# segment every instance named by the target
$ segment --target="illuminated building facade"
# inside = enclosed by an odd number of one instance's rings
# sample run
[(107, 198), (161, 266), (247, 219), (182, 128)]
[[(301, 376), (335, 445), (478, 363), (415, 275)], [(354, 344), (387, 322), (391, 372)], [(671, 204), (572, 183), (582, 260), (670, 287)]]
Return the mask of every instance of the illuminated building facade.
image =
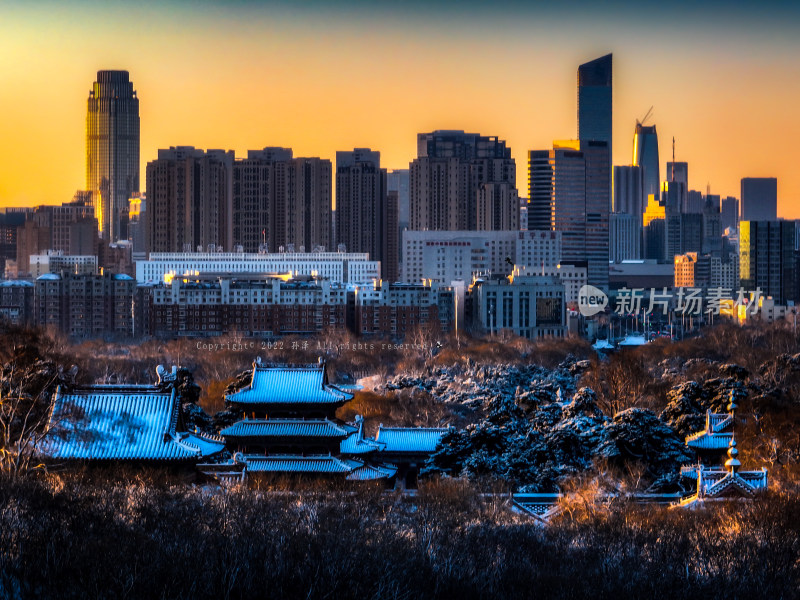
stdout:
[(128, 201), (139, 188), (140, 134), (139, 101), (127, 71), (98, 71), (97, 78), (89, 95), (86, 125), (86, 189), (91, 193), (101, 237), (111, 242), (127, 238)]
[(749, 291), (759, 289), (764, 297), (770, 296), (779, 304), (785, 304), (790, 300), (797, 301), (796, 281), (795, 232), (795, 221), (741, 221), (739, 237), (739, 262), (741, 287)]
[(635, 130), (633, 145), (633, 165), (643, 167), (643, 197), (647, 198), (651, 194), (658, 197), (660, 188), (660, 169), (657, 132), (655, 125), (647, 126), (637, 122)]

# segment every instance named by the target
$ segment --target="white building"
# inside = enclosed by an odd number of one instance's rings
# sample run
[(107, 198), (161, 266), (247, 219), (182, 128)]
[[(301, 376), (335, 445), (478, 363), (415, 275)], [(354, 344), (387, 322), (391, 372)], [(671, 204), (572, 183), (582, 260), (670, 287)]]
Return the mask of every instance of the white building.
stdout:
[(515, 264), (539, 269), (543, 266), (554, 267), (559, 264), (561, 256), (561, 233), (548, 231), (414, 231), (408, 230), (403, 232), (403, 250), (404, 262), (403, 277), (405, 281), (431, 280), (446, 283), (455, 280), (471, 281), (477, 274), (509, 275)]
[(62, 269), (74, 274), (96, 274), (98, 270), (98, 260), (97, 256), (91, 255), (66, 255), (59, 251), (49, 251), (45, 254), (37, 255), (30, 255), (30, 269), (33, 279), (37, 278), (41, 275), (48, 273), (59, 273)]
[(234, 253), (212, 252), (210, 253), (150, 253), (149, 260), (136, 262), (136, 278), (139, 283), (164, 281), (176, 275), (208, 273), (289, 273), (293, 275), (309, 275), (327, 279), (335, 283), (367, 283), (380, 278), (381, 262), (370, 260), (367, 253), (314, 252), (292, 253)]

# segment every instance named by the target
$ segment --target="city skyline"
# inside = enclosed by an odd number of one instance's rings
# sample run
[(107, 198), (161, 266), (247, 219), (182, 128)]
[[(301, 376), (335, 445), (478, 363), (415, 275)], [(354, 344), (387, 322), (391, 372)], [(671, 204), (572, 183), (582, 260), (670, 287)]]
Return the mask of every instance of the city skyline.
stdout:
[[(614, 165), (630, 164), (635, 121), (655, 106), (650, 122), (658, 126), (662, 158), (670, 155), (665, 144), (677, 137), (676, 160), (691, 163), (690, 188), (738, 198), (741, 177), (778, 177), (778, 216), (800, 218), (800, 176), (793, 170), (799, 155), (792, 142), (800, 131), (792, 111), (800, 86), (800, 42), (791, 38), (800, 19), (798, 9), (775, 3), (720, 13), (679, 2), (674, 14), (654, 7), (635, 11), (618, 2), (601, 13), (586, 4), (567, 22), (564, 11), (504, 1), (487, 9), (476, 4), (412, 3), (405, 12), (354, 1), (334, 5), (236, 2), (224, 11), (209, 3), (101, 7), (86, 1), (75, 5), (2, 3), (9, 32), (0, 43), (5, 55), (15, 58), (0, 77), (0, 107), (6, 119), (0, 156), (5, 171), (0, 181), (0, 207), (62, 203), (84, 186), (85, 99), (97, 70), (127, 69), (141, 99), (141, 173), (161, 148), (180, 145), (231, 150), (243, 157), (248, 149), (275, 146), (293, 147), (296, 155), (334, 159), (336, 151), (368, 146), (380, 152), (386, 169), (406, 168), (415, 157), (416, 134), (439, 129), (462, 129), (506, 140), (517, 163), (517, 188), (526, 190), (526, 153), (576, 135), (575, 66), (614, 52)], [(559, 32), (581, 32), (574, 44), (553, 45)], [(148, 26), (121, 36), (126, 19), (139, 19)], [(58, 160), (42, 161), (41, 149), (57, 149)], [(640, 24), (652, 21), (646, 33)], [(55, 103), (50, 89), (59, 89)]]

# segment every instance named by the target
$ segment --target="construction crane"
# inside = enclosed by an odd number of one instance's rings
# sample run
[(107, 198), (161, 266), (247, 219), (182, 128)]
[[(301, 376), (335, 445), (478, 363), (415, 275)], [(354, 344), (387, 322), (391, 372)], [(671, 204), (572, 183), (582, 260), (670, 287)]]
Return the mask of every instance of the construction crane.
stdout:
[(647, 120), (651, 115), (653, 111), (654, 106), (651, 106), (644, 116), (641, 120), (637, 120), (637, 124), (642, 125), (644, 125)]

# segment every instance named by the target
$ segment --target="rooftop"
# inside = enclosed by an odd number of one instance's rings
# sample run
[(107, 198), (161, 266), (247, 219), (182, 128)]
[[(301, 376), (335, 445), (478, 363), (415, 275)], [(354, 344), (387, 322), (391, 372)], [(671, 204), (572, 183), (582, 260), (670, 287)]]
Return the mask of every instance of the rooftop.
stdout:
[(60, 386), (57, 390), (50, 422), (50, 432), (40, 447), (40, 454), (53, 459), (122, 460), (193, 460), (219, 452), (225, 447), (221, 439), (196, 433), (176, 432), (179, 407), (174, 388), (164, 390), (151, 386), (96, 386), (66, 390)]
[(274, 365), (263, 363), (258, 358), (253, 366), (252, 378), (249, 385), (234, 393), (226, 396), (226, 402), (249, 405), (327, 404), (337, 404), (351, 400), (353, 395), (342, 391), (335, 387), (327, 384), (324, 363), (308, 365)]
[(381, 425), (376, 436), (376, 441), (384, 445), (383, 452), (416, 453), (433, 453), (439, 445), (442, 437), (448, 428), (415, 428), (385, 427)]

